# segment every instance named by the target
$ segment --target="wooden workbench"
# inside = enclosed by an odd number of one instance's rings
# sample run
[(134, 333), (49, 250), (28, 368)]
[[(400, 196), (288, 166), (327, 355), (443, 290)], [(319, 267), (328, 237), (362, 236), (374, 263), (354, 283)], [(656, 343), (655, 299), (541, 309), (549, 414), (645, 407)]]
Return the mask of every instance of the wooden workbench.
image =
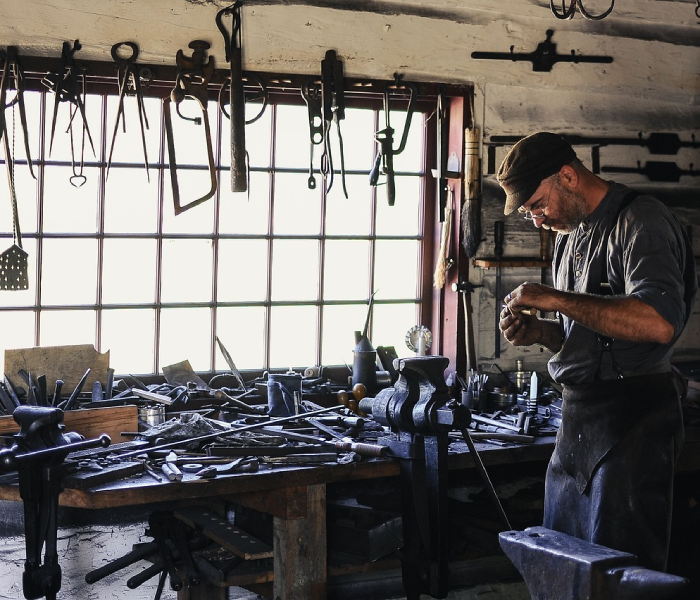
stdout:
[[(250, 573), (235, 580), (186, 588), (177, 595), (182, 600), (223, 600), (227, 597), (226, 586), (266, 583), (272, 581), (274, 598), (289, 600), (313, 600), (326, 598), (327, 566), (326, 525), (326, 488), (328, 484), (396, 477), (399, 473), (399, 463), (390, 457), (343, 464), (326, 464), (310, 466), (261, 466), (257, 472), (232, 474), (212, 479), (200, 479), (185, 472), (183, 482), (158, 482), (147, 476), (135, 477), (86, 490), (66, 489), (60, 495), (60, 506), (92, 510), (100, 510), (124, 507), (147, 507), (164, 503), (176, 506), (200, 504), (222, 510), (228, 501), (273, 516), (273, 569), (264, 573)], [(486, 468), (531, 463), (546, 465), (554, 446), (554, 436), (538, 437), (533, 444), (512, 444), (498, 446), (487, 443), (476, 443), (477, 450)], [(687, 429), (684, 449), (678, 464), (678, 473), (700, 470), (700, 428)], [(475, 467), (474, 459), (463, 442), (452, 442), (448, 462), (450, 470), (469, 470)], [(21, 501), (17, 485), (0, 485), (0, 500)]]
[[(263, 464), (257, 472), (232, 474), (211, 479), (201, 479), (185, 472), (183, 482), (158, 482), (147, 476), (129, 478), (87, 490), (65, 489), (60, 496), (60, 506), (96, 510), (167, 503), (171, 505), (198, 504), (221, 509), (228, 501), (273, 516), (273, 573), (257, 573), (238, 579), (233, 585), (260, 584), (272, 579), (273, 597), (288, 600), (313, 600), (326, 598), (327, 564), (326, 539), (326, 488), (328, 484), (399, 476), (399, 464), (395, 459), (383, 458), (343, 464), (326, 464), (310, 466), (268, 466)], [(477, 449), (486, 467), (527, 462), (546, 462), (552, 452), (554, 437), (537, 438), (535, 444), (499, 446), (477, 442)], [(206, 584), (183, 589), (177, 598), (191, 600), (225, 600), (228, 581), (220, 585)], [(471, 469), (476, 465), (463, 442), (453, 442), (448, 460), (450, 469)], [(18, 485), (0, 485), (0, 500), (20, 501)]]

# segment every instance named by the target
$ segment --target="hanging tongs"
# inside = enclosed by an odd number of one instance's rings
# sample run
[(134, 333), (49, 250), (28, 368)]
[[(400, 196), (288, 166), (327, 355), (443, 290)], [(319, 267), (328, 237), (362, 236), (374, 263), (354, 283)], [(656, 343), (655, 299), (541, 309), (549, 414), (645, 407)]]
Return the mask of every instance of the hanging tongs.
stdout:
[(340, 170), (344, 196), (348, 198), (345, 180), (345, 174), (343, 140), (340, 125), (340, 121), (345, 119), (344, 80), (343, 67), (334, 50), (328, 50), (321, 64), (321, 96), (323, 120), (323, 153), (321, 159), (321, 172), (326, 186), (326, 193), (330, 192), (333, 183), (334, 171), (330, 140), (331, 123), (335, 122), (338, 136), (340, 159)]
[[(145, 130), (149, 128), (148, 120), (145, 110), (143, 90), (141, 83), (142, 78), (146, 81), (148, 86), (153, 78), (153, 74), (147, 67), (139, 68), (136, 62), (139, 52), (139, 46), (133, 42), (127, 41), (114, 44), (111, 49), (111, 55), (117, 66), (117, 76), (119, 92), (119, 98), (117, 111), (106, 170), (106, 178), (108, 177), (118, 129), (121, 119), (124, 133), (126, 130), (126, 119), (124, 111), (124, 99), (126, 95), (134, 95), (136, 99), (140, 127), (145, 169), (148, 181), (150, 180)], [(118, 51), (123, 47), (129, 48), (130, 52), (129, 56), (121, 56)]]
[[(208, 42), (200, 40), (194, 40), (187, 46), (193, 50), (191, 57), (186, 57), (181, 49), (177, 51), (176, 62), (179, 69), (176, 79), (175, 86), (168, 97), (163, 100), (164, 117), (169, 158), (170, 173), (175, 213), (177, 215), (204, 202), (215, 194), (217, 188), (217, 184), (210, 127), (207, 110), (208, 98), (208, 85), (214, 71), (214, 63), (212, 57), (206, 57), (206, 51), (211, 47)], [(211, 188), (206, 194), (184, 205), (180, 203), (180, 198), (170, 104), (175, 103), (177, 115), (184, 119), (199, 124), (204, 123)], [(202, 117), (185, 117), (180, 111), (180, 104), (188, 97), (197, 100), (202, 113)]]
[[(370, 186), (377, 186), (380, 173), (386, 176), (387, 198), (389, 206), (393, 206), (395, 202), (395, 187), (393, 158), (403, 152), (405, 148), (409, 132), (417, 94), (417, 88), (413, 83), (403, 82), (401, 74), (394, 74), (395, 82), (384, 89), (384, 106), (385, 128), (375, 133), (375, 140), (378, 146), (378, 150), (373, 168), (370, 172)], [(399, 147), (394, 150), (393, 146), (394, 130), (391, 126), (390, 115), (390, 97), (392, 92), (401, 91), (403, 96), (407, 91), (409, 96), (404, 126)]]
[(72, 46), (69, 42), (63, 42), (59, 73), (48, 73), (41, 82), (54, 93), (54, 102), (50, 137), (49, 154), (51, 153), (54, 138), (59, 104), (66, 101), (74, 105), (75, 109), (71, 113), (69, 129), (72, 129), (72, 122), (76, 111), (80, 112), (83, 124), (83, 133), (87, 135), (94, 155), (95, 149), (87, 122), (85, 110), (85, 91), (86, 85), (85, 76), (86, 68), (74, 61), (74, 54), (82, 48), (79, 41), (75, 40)]
[[(24, 99), (25, 79), (24, 72), (18, 61), (18, 51), (16, 46), (7, 46), (0, 86), (0, 136), (7, 135), (7, 120), (5, 116), (5, 110), (10, 107), (19, 109), (20, 122), (24, 139), (24, 144), (27, 163), (32, 177), (36, 180), (29, 145), (29, 139), (25, 104)], [(14, 97), (8, 102), (7, 97), (10, 90), (15, 90)]]

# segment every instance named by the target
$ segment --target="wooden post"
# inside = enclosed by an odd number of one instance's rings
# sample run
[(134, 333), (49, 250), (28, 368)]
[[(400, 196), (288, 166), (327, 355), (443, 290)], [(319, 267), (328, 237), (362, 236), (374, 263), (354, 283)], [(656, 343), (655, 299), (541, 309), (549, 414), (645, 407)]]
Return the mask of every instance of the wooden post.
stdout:
[(306, 514), (305, 518), (287, 519), (274, 515), (273, 548), (274, 581), (273, 594), (274, 600), (325, 600), (327, 575), (326, 554), (327, 545), (326, 536), (326, 488), (324, 484), (298, 488), (300, 493), (306, 491)]

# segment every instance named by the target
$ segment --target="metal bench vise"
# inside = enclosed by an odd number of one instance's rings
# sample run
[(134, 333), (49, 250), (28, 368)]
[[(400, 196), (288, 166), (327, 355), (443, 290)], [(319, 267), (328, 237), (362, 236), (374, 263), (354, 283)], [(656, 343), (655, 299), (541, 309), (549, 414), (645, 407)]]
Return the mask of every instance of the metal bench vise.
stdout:
[(532, 527), (522, 531), (506, 531), (499, 534), (501, 548), (521, 573), (533, 600), (607, 600), (613, 598), (617, 600), (639, 600), (650, 599), (661, 600), (675, 597), (687, 587), (688, 579), (636, 566), (636, 557), (632, 554), (615, 550), (542, 527)]
[(380, 391), (375, 398), (365, 398), (360, 403), (360, 410), (371, 414), (376, 421), (390, 428), (393, 435), (378, 439), (378, 443), (389, 447), (389, 455), (399, 459), (402, 503), (403, 542), (402, 559), (402, 580), (409, 600), (417, 600), (422, 592), (439, 599), (447, 597), (449, 572), (448, 563), (449, 539), (447, 479), (448, 471), (447, 459), (449, 442), (448, 434), (451, 429), (466, 430), (471, 418), (469, 410), (460, 403), (452, 403), (443, 377), (450, 360), (441, 356), (417, 356), (393, 361), (399, 377), (394, 386)]
[[(58, 498), (62, 489), (61, 480), (68, 470), (64, 462), (68, 453), (98, 446), (108, 446), (111, 441), (107, 434), (92, 440), (84, 440), (78, 433), (62, 433), (63, 411), (58, 408), (26, 405), (14, 409), (13, 418), (21, 428), (15, 436), (12, 448), (0, 450), (0, 471), (18, 471), (20, 497), (24, 503), (24, 514), (26, 559), (22, 582), (24, 595), (27, 600), (34, 600), (45, 596), (49, 600), (54, 600), (61, 586), (61, 573), (57, 551), (57, 524)], [(41, 554), (45, 548), (43, 562)]]

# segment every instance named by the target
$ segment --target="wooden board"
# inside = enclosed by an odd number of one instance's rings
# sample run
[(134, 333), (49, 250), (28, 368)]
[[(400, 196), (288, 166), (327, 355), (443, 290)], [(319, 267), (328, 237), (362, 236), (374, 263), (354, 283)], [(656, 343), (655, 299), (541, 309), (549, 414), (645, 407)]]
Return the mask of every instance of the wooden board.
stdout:
[(105, 387), (109, 362), (109, 351), (102, 353), (97, 352), (93, 346), (89, 344), (75, 345), (13, 349), (6, 350), (4, 360), (4, 373), (15, 387), (19, 386), (26, 390), (26, 385), (18, 373), (21, 368), (36, 377), (42, 375), (46, 376), (48, 393), (52, 395), (57, 378), (63, 380), (62, 395), (67, 397), (75, 388), (87, 369), (92, 369), (82, 389), (87, 393), (91, 390), (95, 381), (100, 381)]
[[(82, 434), (87, 439), (95, 438), (103, 434), (109, 435), (113, 444), (124, 440), (121, 436), (121, 432), (128, 431), (132, 432), (138, 430), (138, 408), (132, 405), (131, 406), (100, 408), (96, 409), (84, 409), (66, 412), (63, 421), (66, 426), (66, 431), (72, 431)], [(0, 434), (11, 434), (19, 431), (19, 427), (11, 416), (0, 417)]]

